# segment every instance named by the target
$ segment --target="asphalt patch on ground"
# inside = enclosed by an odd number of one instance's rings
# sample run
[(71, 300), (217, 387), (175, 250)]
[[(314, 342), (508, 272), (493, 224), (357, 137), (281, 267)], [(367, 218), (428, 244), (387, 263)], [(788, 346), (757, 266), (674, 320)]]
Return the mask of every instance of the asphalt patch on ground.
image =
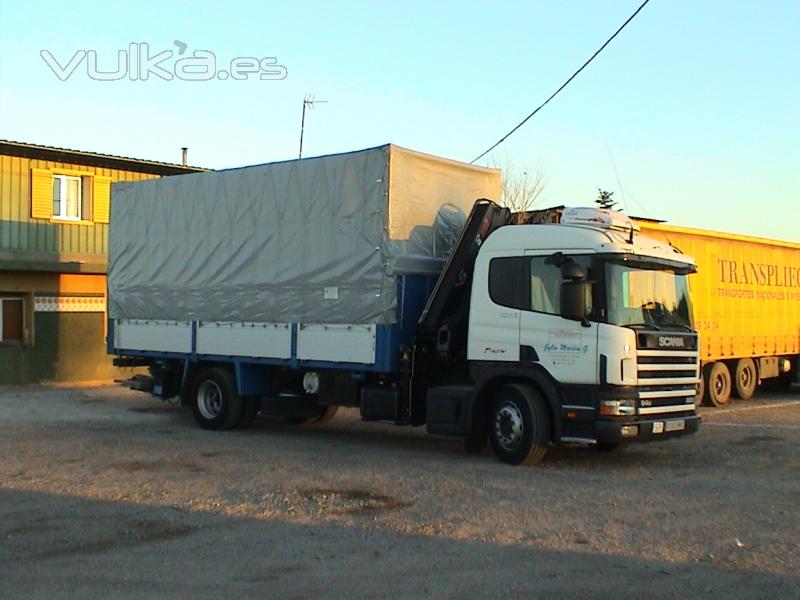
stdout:
[(356, 515), (366, 513), (376, 513), (402, 509), (411, 503), (403, 502), (391, 496), (377, 493), (362, 489), (345, 489), (341, 490), (326, 488), (315, 488), (300, 491), (300, 495), (308, 502), (316, 506), (319, 512), (335, 515)]

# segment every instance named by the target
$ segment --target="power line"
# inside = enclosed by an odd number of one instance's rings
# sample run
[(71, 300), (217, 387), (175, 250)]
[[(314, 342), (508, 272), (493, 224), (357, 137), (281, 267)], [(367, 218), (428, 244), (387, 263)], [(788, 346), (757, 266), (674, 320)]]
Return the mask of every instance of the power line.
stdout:
[(470, 162), (471, 165), (490, 152), (506, 140), (553, 99), (587, 66), (606, 48), (609, 44), (638, 14), (651, 0), (645, 0), (636, 10), (614, 33), (609, 39), (576, 71), (547, 99), (505, 135), (493, 145)]
[(617, 170), (615, 162), (607, 138), (605, 141), (608, 154), (615, 176), (619, 189), (622, 195), (623, 204), (626, 213), (630, 214), (629, 211), (626, 196), (626, 192), (623, 186)]

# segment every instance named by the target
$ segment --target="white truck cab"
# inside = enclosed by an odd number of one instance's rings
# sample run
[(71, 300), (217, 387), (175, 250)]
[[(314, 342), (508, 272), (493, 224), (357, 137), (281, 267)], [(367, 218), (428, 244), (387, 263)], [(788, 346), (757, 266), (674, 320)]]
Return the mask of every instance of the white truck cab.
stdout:
[[(492, 370), (516, 371), (536, 376), (536, 385), (550, 390), (550, 405), (559, 435), (556, 441), (586, 443), (612, 448), (632, 438), (647, 439), (696, 428), (695, 397), (699, 376), (698, 341), (692, 328), (687, 276), (696, 270), (694, 259), (661, 242), (640, 236), (633, 222), (622, 214), (598, 208), (565, 209), (560, 224), (504, 226), (493, 231), (481, 245), (475, 263), (469, 316), (467, 357), (474, 372), (487, 377)], [(511, 409), (501, 416), (510, 422), (506, 438), (510, 442), (515, 428), (521, 427), (522, 411)]]

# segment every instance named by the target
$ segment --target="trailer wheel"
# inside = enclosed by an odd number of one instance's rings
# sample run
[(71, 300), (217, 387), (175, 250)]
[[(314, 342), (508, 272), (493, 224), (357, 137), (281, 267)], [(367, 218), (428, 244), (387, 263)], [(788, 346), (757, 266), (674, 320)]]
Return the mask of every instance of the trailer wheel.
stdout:
[(506, 384), (498, 390), (491, 403), (488, 422), (488, 436), (494, 451), (499, 460), (513, 465), (526, 464), (535, 464), (541, 461), (545, 455), (550, 437), (551, 421), (548, 409), (539, 393), (527, 385), (519, 384)]
[(212, 430), (224, 430), (231, 429), (237, 426), (241, 420), (243, 409), (243, 399), (237, 392), (235, 382), (230, 371), (217, 367), (208, 367), (200, 371), (194, 379), (191, 389), (190, 397), (193, 414), (196, 421), (202, 428)]
[(715, 362), (706, 367), (706, 402), (713, 406), (719, 406), (727, 404), (730, 399), (732, 384), (730, 371), (725, 363), (721, 362)]
[(735, 372), (735, 393), (737, 397), (743, 400), (750, 400), (754, 394), (758, 383), (756, 366), (754, 361), (749, 358), (737, 360)]

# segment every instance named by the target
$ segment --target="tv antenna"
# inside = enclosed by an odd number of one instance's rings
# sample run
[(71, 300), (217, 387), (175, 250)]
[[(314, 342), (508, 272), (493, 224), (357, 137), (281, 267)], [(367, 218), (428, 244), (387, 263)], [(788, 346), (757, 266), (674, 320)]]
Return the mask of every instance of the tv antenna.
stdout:
[(317, 100), (313, 94), (306, 94), (303, 100), (301, 124), (300, 138), (299, 153), (298, 158), (302, 158), (304, 130), (304, 126), (306, 113), (306, 109), (313, 109), (316, 103), (325, 103), (328, 101), (322, 100)]

